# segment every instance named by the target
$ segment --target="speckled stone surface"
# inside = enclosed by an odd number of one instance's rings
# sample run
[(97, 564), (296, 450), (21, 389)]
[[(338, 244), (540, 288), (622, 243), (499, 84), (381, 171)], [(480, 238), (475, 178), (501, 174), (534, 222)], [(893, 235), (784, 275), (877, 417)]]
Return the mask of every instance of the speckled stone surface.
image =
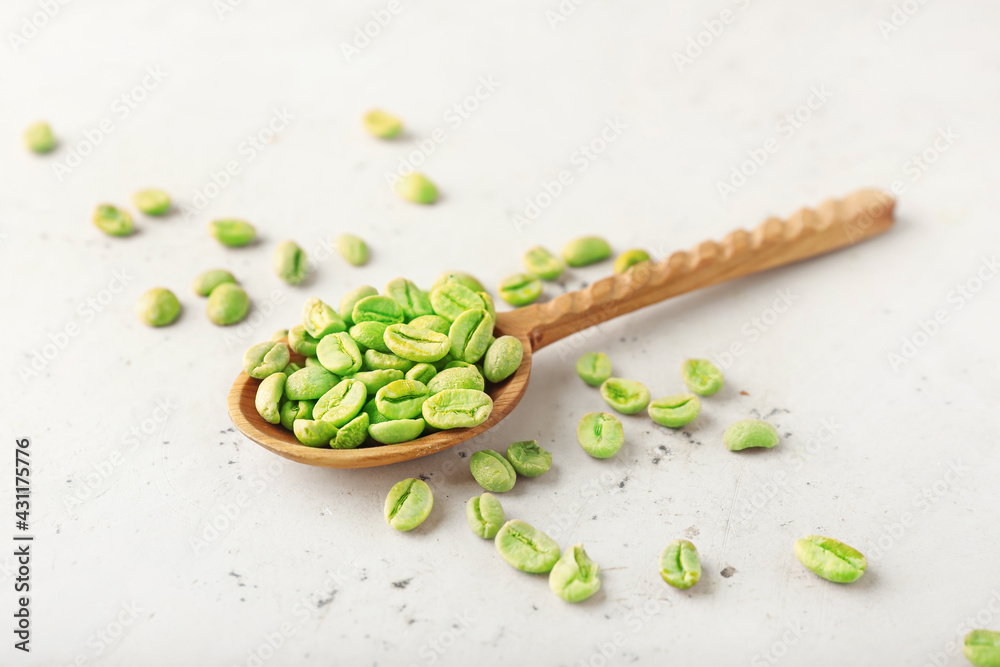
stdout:
[[(984, 1), (799, 3), (513, 2), (494, 4), (396, 0), (347, 7), (321, 2), (66, 3), (35, 32), (27, 28), (44, 3), (16, 0), (0, 10), (5, 36), (0, 55), (0, 292), (7, 373), (0, 380), (5, 447), (0, 505), (10, 518), (0, 537), (9, 541), (14, 437), (32, 439), (32, 653), (11, 648), (14, 564), (10, 542), (0, 550), (0, 609), (7, 620), (0, 663), (14, 665), (727, 665), (962, 665), (957, 647), (968, 624), (1000, 630), (998, 443), (997, 121), (1000, 104), (996, 5)], [(538, 355), (525, 401), (498, 429), (455, 450), (387, 469), (336, 472), (286, 463), (233, 432), (224, 404), (244, 347), (296, 322), (304, 299), (316, 294), (334, 302), (351, 287), (404, 275), (427, 287), (446, 268), (470, 270), (492, 287), (520, 268), (520, 253), (536, 243), (555, 249), (577, 234), (604, 233), (616, 251), (640, 246), (659, 256), (863, 186), (897, 188), (899, 221), (893, 233), (829, 257), (688, 295), (564, 340)], [(549, 532), (564, 548), (580, 541), (604, 572), (601, 592), (575, 607), (552, 595), (545, 579), (516, 572), (466, 526), (464, 501), (481, 491), (467, 470), (471, 452), (533, 438), (553, 453), (553, 470), (501, 496), (507, 513)], [(705, 401), (700, 419), (676, 433), (641, 415), (623, 418), (628, 443), (614, 460), (591, 460), (574, 442), (578, 418), (606, 406), (573, 372), (576, 356), (592, 349), (609, 353), (617, 375), (645, 382), (656, 397), (683, 390), (678, 366), (688, 356), (715, 358), (726, 365), (726, 387)], [(870, 571), (853, 586), (835, 586), (812, 575), (793, 557), (794, 540), (816, 532), (840, 539), (868, 555)], [(227, 329), (211, 326), (189, 284), (200, 271), (229, 268), (254, 299), (250, 324)], [(123, 205), (140, 187), (163, 187), (184, 207), (166, 218), (137, 217), (136, 236), (106, 238), (88, 220), (102, 200)], [(397, 534), (381, 519), (383, 497), (396, 481), (414, 475), (426, 480), (436, 494), (434, 512), (418, 531)], [(660, 549), (676, 537), (694, 541), (704, 561), (703, 581), (686, 593), (666, 587), (655, 570)], [(782, 433), (781, 445), (766, 452), (729, 453), (720, 439), (729, 422), (764, 417)], [(153, 331), (134, 318), (135, 299), (153, 285), (174, 289), (184, 308), (176, 325)], [(291, 237), (319, 261), (305, 286), (287, 287), (270, 270), (273, 246)], [(385, 179), (412, 162), (441, 187), (440, 204), (421, 208), (396, 199)], [(210, 218), (244, 217), (258, 226), (261, 241), (245, 249), (223, 249), (205, 230)], [(382, 143), (363, 133), (360, 115), (375, 105), (400, 115), (408, 126), (404, 139)], [(371, 243), (371, 263), (354, 269), (324, 246), (347, 230)], [(20, 145), (22, 128), (44, 117), (62, 143), (48, 156), (31, 155)], [(569, 272), (545, 297), (583, 286), (611, 271), (611, 262)]]

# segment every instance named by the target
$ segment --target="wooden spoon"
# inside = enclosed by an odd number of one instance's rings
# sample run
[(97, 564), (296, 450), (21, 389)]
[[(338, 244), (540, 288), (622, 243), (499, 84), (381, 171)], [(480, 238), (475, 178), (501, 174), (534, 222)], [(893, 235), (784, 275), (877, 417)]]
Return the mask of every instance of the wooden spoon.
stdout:
[(495, 405), (491, 415), (483, 424), (472, 428), (442, 431), (402, 444), (365, 447), (346, 450), (302, 446), (290, 431), (262, 420), (255, 408), (255, 395), (260, 381), (241, 373), (232, 386), (227, 402), (232, 421), (243, 434), (270, 451), (300, 463), (331, 468), (358, 468), (384, 465), (418, 458), (450, 448), (491, 428), (511, 412), (525, 393), (531, 368), (532, 354), (552, 343), (587, 328), (679, 294), (823, 254), (885, 232), (893, 225), (894, 198), (883, 192), (869, 189), (858, 191), (843, 199), (825, 201), (815, 210), (804, 208), (785, 221), (772, 217), (751, 232), (736, 230), (719, 242), (707, 241), (686, 252), (677, 252), (661, 262), (638, 264), (624, 274), (607, 277), (580, 291), (564, 294), (548, 302), (497, 314), (495, 335), (513, 335), (523, 343), (524, 355), (519, 369), (508, 380), (488, 388)]

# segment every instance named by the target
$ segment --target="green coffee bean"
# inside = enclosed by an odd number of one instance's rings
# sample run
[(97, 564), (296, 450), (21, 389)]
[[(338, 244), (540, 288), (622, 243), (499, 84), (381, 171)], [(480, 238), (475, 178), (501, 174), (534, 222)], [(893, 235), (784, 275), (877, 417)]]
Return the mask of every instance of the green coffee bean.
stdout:
[(295, 362), (289, 362), (282, 371), (288, 376), (297, 371), (302, 370), (303, 366)]
[(294, 430), (294, 422), (299, 419), (306, 420), (312, 419), (312, 411), (315, 401), (285, 401), (280, 408), (280, 422), (283, 427), (290, 431)]
[(369, 256), (369, 250), (367, 245), (363, 239), (351, 234), (341, 234), (338, 238), (336, 242), (337, 249), (345, 260), (349, 263), (355, 266), (361, 266), (367, 263)]
[[(449, 366), (455, 361), (449, 350), (449, 353), (442, 359), (431, 363), (439, 372), (453, 366)], [(458, 362), (463, 364), (466, 362)]]
[(384, 344), (398, 357), (412, 361), (425, 363), (440, 360), (450, 351), (452, 343), (448, 336), (424, 329), (416, 328), (406, 324), (397, 323), (386, 327), (383, 337)]
[(495, 538), (496, 549), (506, 562), (517, 569), (529, 573), (545, 573), (550, 572), (560, 557), (560, 547), (552, 538), (523, 521), (515, 519), (506, 522), (498, 532)]
[(837, 583), (851, 583), (861, 578), (867, 567), (867, 561), (863, 554), (851, 547), (835, 539), (816, 535), (812, 535), (796, 541), (794, 547), (795, 554), (802, 564), (821, 578)]
[(701, 396), (708, 396), (717, 393), (722, 387), (724, 383), (724, 377), (720, 369), (711, 362), (703, 359), (689, 359), (682, 363), (682, 374), (684, 382), (690, 391)]
[(404, 319), (404, 314), (401, 306), (393, 298), (386, 296), (370, 296), (359, 300), (352, 311), (352, 321), (357, 324), (368, 321), (374, 321), (389, 324), (401, 323)]
[(313, 400), (318, 399), (340, 382), (341, 378), (322, 367), (314, 366), (298, 370), (289, 375), (285, 387), (285, 396), (290, 400)]
[(624, 436), (622, 424), (613, 414), (601, 412), (592, 412), (583, 416), (578, 424), (577, 435), (578, 442), (585, 452), (595, 458), (604, 459), (614, 456), (621, 448), (624, 442)]
[(169, 211), (171, 204), (171, 200), (168, 194), (162, 190), (150, 188), (138, 191), (133, 196), (133, 203), (139, 210), (148, 215), (153, 216), (161, 216), (165, 214)]
[(350, 378), (360, 381), (365, 385), (368, 396), (374, 397), (379, 390), (383, 387), (394, 381), (403, 379), (405, 375), (401, 371), (393, 369), (381, 369), (383, 370), (362, 371), (351, 375)]
[(964, 656), (976, 667), (1000, 667), (1000, 632), (981, 629), (976, 629), (968, 633), (965, 638), (963, 648)]
[(289, 336), (289, 332), (287, 329), (281, 329), (274, 332), (271, 337), (270, 340), (275, 342), (282, 341)]
[(538, 445), (537, 440), (515, 442), (508, 446), (506, 453), (506, 458), (517, 473), (525, 477), (537, 477), (549, 471), (552, 463), (552, 454)]
[(350, 325), (354, 323), (353, 318), (353, 310), (356, 304), (365, 297), (378, 295), (377, 289), (369, 285), (363, 285), (350, 291), (341, 298), (339, 305), (339, 313), (345, 324)]
[(209, 231), (211, 235), (224, 245), (231, 247), (238, 247), (245, 246), (253, 242), (256, 237), (256, 229), (249, 223), (243, 220), (235, 219), (221, 219), (210, 222)]
[(588, 557), (581, 544), (577, 544), (565, 551), (553, 567), (549, 575), (549, 585), (551, 590), (563, 600), (573, 603), (582, 602), (598, 592), (601, 586), (600, 569), (598, 565)]
[(447, 368), (439, 372), (427, 383), (429, 391), (433, 395), (451, 389), (465, 389), (483, 391), (485, 387), (484, 379), (473, 365), (472, 366)]
[(397, 195), (404, 199), (414, 203), (426, 205), (434, 203), (438, 198), (438, 190), (434, 183), (421, 173), (412, 173), (400, 177), (396, 182), (394, 187)]
[(648, 412), (653, 421), (660, 425), (672, 428), (679, 428), (686, 425), (698, 417), (701, 407), (700, 399), (694, 394), (685, 393), (671, 395), (653, 400), (649, 405)]
[(299, 245), (291, 240), (284, 240), (277, 245), (273, 254), (273, 268), (278, 278), (291, 285), (299, 285), (305, 280), (309, 272), (309, 264), (305, 253)]
[(556, 280), (561, 275), (565, 268), (565, 262), (545, 248), (541, 246), (535, 246), (526, 251), (522, 258), (522, 262), (526, 270), (531, 274), (535, 275), (544, 280), (551, 281)]
[(407, 360), (390, 353), (383, 353), (373, 349), (365, 350), (364, 357), (364, 370), (394, 369), (406, 373), (415, 365), (413, 361)]
[(312, 297), (305, 302), (302, 312), (302, 324), (307, 332), (316, 339), (320, 339), (331, 333), (345, 332), (347, 328), (345, 323), (336, 311), (317, 297)]
[(405, 321), (409, 321), (419, 316), (432, 315), (433, 311), (428, 293), (420, 289), (412, 282), (403, 278), (395, 278), (388, 283), (384, 291), (385, 295), (395, 300), (402, 308)]
[(684, 590), (693, 587), (700, 579), (702, 569), (699, 555), (696, 548), (689, 540), (674, 540), (667, 545), (661, 553), (659, 562), (660, 574), (664, 581), (673, 587)]
[(417, 381), (426, 384), (437, 375), (437, 371), (434, 366), (428, 363), (419, 363), (405, 373), (405, 378), (408, 380)]
[(333, 423), (338, 428), (345, 425), (357, 415), (365, 404), (367, 396), (367, 391), (363, 383), (352, 379), (344, 379), (319, 398), (313, 408), (313, 418), (319, 419)]
[(322, 365), (319, 361), (317, 357), (313, 356), (306, 356), (305, 359), (304, 367), (311, 367), (315, 366), (322, 367)]
[(735, 422), (726, 429), (723, 437), (724, 443), (729, 450), (738, 451), (749, 448), (771, 448), (779, 443), (779, 435), (774, 427), (766, 421), (751, 419)]
[(363, 124), (368, 133), (378, 138), (387, 139), (395, 138), (401, 134), (403, 129), (403, 123), (398, 117), (378, 109), (374, 109), (367, 112), (363, 117)]
[(571, 267), (583, 267), (604, 260), (611, 256), (611, 249), (607, 242), (602, 238), (594, 236), (588, 236), (575, 239), (567, 243), (562, 250), (562, 255), (567, 264)]
[(293, 433), (301, 444), (313, 447), (324, 447), (328, 446), (331, 440), (335, 438), (338, 432), (337, 426), (331, 422), (317, 419), (296, 419), (293, 423)]
[(294, 351), (306, 357), (314, 357), (317, 353), (317, 348), (320, 340), (312, 336), (306, 331), (304, 326), (300, 325), (295, 325), (288, 333), (288, 345)]
[(505, 521), (505, 514), (499, 499), (487, 492), (469, 499), (466, 505), (466, 517), (471, 530), (480, 537), (486, 539), (493, 539)]
[(438, 275), (433, 284), (432, 289), (443, 285), (449, 282), (456, 282), (462, 285), (474, 293), (486, 292), (485, 288), (479, 280), (470, 274), (460, 271), (445, 271)]
[(384, 335), (388, 325), (382, 322), (366, 321), (352, 326), (349, 331), (350, 336), (361, 346), (367, 349), (374, 349), (384, 353), (391, 353), (391, 349), (385, 344)]
[(623, 414), (634, 414), (646, 409), (650, 401), (650, 392), (643, 384), (626, 379), (610, 377), (600, 387), (601, 396), (611, 407)]
[(266, 377), (258, 386), (255, 399), (255, 406), (258, 413), (269, 423), (276, 424), (280, 422), (279, 406), (282, 399), (287, 377), (283, 372), (277, 372)]
[(536, 277), (529, 274), (518, 273), (509, 276), (502, 281), (499, 286), (499, 295), (508, 303), (515, 306), (527, 305), (538, 299), (542, 292), (542, 282)]
[(388, 418), (378, 411), (374, 395), (366, 404), (363, 409), (363, 412), (369, 416), (370, 422), (369, 426), (390, 421)]
[(491, 382), (498, 383), (513, 375), (520, 366), (523, 356), (523, 346), (520, 340), (514, 336), (504, 335), (494, 341), (488, 349), (483, 360), (484, 377)]
[(134, 223), (131, 215), (126, 211), (109, 204), (101, 204), (96, 207), (92, 220), (94, 224), (102, 231), (109, 235), (122, 237), (130, 235), (134, 230)]
[(51, 152), (56, 147), (57, 142), (48, 123), (41, 121), (31, 125), (25, 130), (24, 137), (26, 146), (32, 151), (39, 154)]
[(494, 325), (494, 321), (485, 309), (472, 309), (464, 312), (454, 319), (449, 331), (450, 351), (456, 359), (471, 363), (478, 361), (485, 353), (490, 344)]
[(429, 396), (428, 388), (422, 383), (403, 379), (394, 381), (379, 390), (376, 395), (376, 406), (379, 411), (391, 420), (404, 419), (411, 419), (420, 415), (422, 406)]
[(387, 522), (390, 526), (399, 531), (409, 531), (420, 525), (429, 515), (433, 506), (433, 495), (428, 485), (424, 481), (413, 478), (409, 478), (395, 484), (389, 492), (384, 505), (384, 515)]
[(487, 491), (498, 493), (510, 491), (514, 487), (516, 480), (516, 473), (509, 461), (496, 451), (492, 450), (484, 450), (475, 453), (470, 458), (470, 470), (476, 481)]
[(598, 386), (610, 378), (612, 372), (612, 368), (610, 360), (606, 354), (602, 353), (590, 352), (581, 356), (576, 363), (576, 370), (579, 376), (589, 385), (594, 386)]
[(408, 323), (410, 326), (418, 329), (424, 329), (438, 333), (447, 334), (451, 325), (450, 321), (437, 315), (424, 315), (414, 319)]
[(631, 249), (620, 254), (615, 260), (613, 269), (616, 274), (622, 274), (637, 264), (650, 261), (651, 257), (646, 251), (639, 249)]
[(290, 358), (289, 348), (283, 343), (275, 341), (266, 341), (254, 345), (246, 350), (242, 358), (243, 370), (249, 376), (256, 379), (264, 379), (270, 375), (281, 371), (288, 365)]
[(458, 318), (463, 312), (476, 309), (485, 309), (485, 303), (479, 295), (464, 285), (456, 281), (447, 281), (441, 285), (433, 288), (430, 295), (431, 303), (436, 314), (452, 322)]
[(338, 430), (334, 439), (330, 442), (330, 446), (335, 449), (353, 449), (363, 444), (368, 435), (368, 429), (370, 422), (369, 414), (362, 412)]
[(369, 437), (382, 444), (396, 444), (417, 439), (425, 428), (425, 421), (421, 418), (393, 420), (370, 424), (368, 429)]
[(431, 426), (442, 430), (446, 429), (472, 427), (483, 423), (489, 416), (493, 408), (493, 402), (489, 395), (483, 392), (469, 389), (448, 389), (434, 394), (423, 403), (422, 412), (424, 420)]
[(135, 311), (140, 320), (149, 326), (156, 327), (166, 326), (174, 322), (179, 316), (181, 309), (178, 299), (169, 289), (158, 287), (146, 291), (140, 298), (135, 307)]
[(206, 306), (206, 314), (209, 320), (217, 325), (224, 326), (235, 324), (243, 320), (246, 316), (250, 307), (249, 297), (243, 288), (233, 283), (224, 283), (214, 288), (208, 298)]
[(355, 341), (345, 332), (338, 332), (324, 336), (317, 345), (316, 354), (322, 366), (331, 372), (342, 376), (352, 374), (361, 369), (362, 361), (362, 355)]
[(192, 285), (192, 289), (198, 296), (207, 297), (218, 286), (225, 283), (237, 283), (236, 279), (229, 271), (222, 269), (211, 269), (203, 272), (196, 277)]

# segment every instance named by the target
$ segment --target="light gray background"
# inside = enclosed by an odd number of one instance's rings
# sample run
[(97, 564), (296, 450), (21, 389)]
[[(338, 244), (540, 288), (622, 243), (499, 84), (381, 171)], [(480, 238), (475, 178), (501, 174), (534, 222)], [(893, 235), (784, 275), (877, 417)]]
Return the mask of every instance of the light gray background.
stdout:
[[(961, 665), (955, 646), (968, 623), (1000, 630), (996, 347), (1000, 285), (994, 277), (997, 246), (998, 9), (991, 2), (698, 2), (585, 2), (557, 23), (558, 2), (495, 2), (235, 3), (230, 13), (209, 2), (124, 3), (80, 0), (62, 6), (30, 39), (13, 44), (43, 4), (21, 0), (2, 6), (0, 63), (0, 265), (5, 332), (3, 534), (14, 533), (10, 493), (14, 437), (32, 438), (34, 651), (28, 657), (11, 649), (12, 558), (0, 557), (5, 665), (405, 665), (410, 664)], [(496, 430), (458, 450), (381, 470), (333, 471), (286, 463), (233, 432), (224, 401), (244, 347), (296, 321), (301, 303), (312, 294), (334, 301), (351, 286), (407, 276), (426, 286), (446, 267), (473, 271), (491, 286), (520, 267), (519, 254), (535, 243), (555, 248), (576, 234), (603, 233), (618, 251), (638, 245), (659, 256), (863, 186), (888, 187), (901, 185), (898, 227), (889, 235), (816, 261), (714, 288), (612, 322), (541, 352), (523, 405)], [(555, 455), (553, 471), (502, 496), (508, 513), (550, 531), (564, 547), (580, 541), (603, 567), (603, 590), (587, 603), (571, 607), (549, 592), (545, 579), (515, 572), (465, 526), (464, 502), (480, 490), (467, 471), (468, 452), (535, 437)], [(654, 394), (678, 392), (683, 358), (719, 354), (735, 342), (745, 349), (726, 369), (727, 384), (686, 434), (659, 428), (642, 416), (626, 418), (627, 446), (611, 462), (589, 459), (574, 442), (577, 419), (604, 404), (572, 371), (583, 350), (606, 350), (620, 375), (646, 382)], [(241, 172), (201, 211), (159, 219), (137, 218), (138, 234), (125, 240), (103, 236), (88, 221), (98, 201), (121, 203), (142, 186), (161, 186), (187, 206), (231, 160)], [(289, 289), (269, 269), (274, 243), (292, 237), (313, 253), (344, 230), (370, 241), (373, 261), (357, 270), (334, 255), (320, 262), (309, 285)], [(233, 270), (259, 307), (251, 325), (223, 330), (208, 323), (188, 284), (200, 270), (220, 266)], [(794, 539), (814, 532), (836, 536), (869, 554), (870, 570), (853, 586), (829, 585), (802, 568), (791, 551)], [(380, 517), (383, 497), (394, 481), (425, 474), (437, 497), (432, 519), (412, 534), (395, 534)], [(440, 127), (445, 135), (420, 166), (444, 192), (439, 206), (420, 208), (395, 199), (383, 178)], [(689, 593), (669, 589), (656, 574), (657, 554), (670, 539), (693, 538), (704, 558), (704, 580)], [(733, 454), (720, 444), (727, 422), (765, 414), (785, 436), (774, 451)], [(176, 326), (154, 331), (137, 322), (132, 307), (141, 292), (158, 284), (175, 290), (185, 308)], [(259, 226), (260, 244), (228, 251), (207, 236), (204, 225), (217, 216), (244, 216)], [(403, 141), (380, 143), (361, 132), (359, 116), (374, 105), (399, 113), (410, 130)], [(723, 199), (716, 185), (772, 137), (778, 148), (745, 184)], [(50, 156), (29, 155), (20, 144), (24, 126), (48, 118), (64, 143)], [(574, 179), (531, 224), (512, 222), (562, 169)], [(265, 128), (277, 109), (293, 117), (252, 159), (241, 141)], [(625, 126), (583, 172), (577, 152), (610, 122)], [(389, 6), (391, 21), (348, 61), (342, 46)], [(611, 271), (609, 263), (571, 272), (545, 296), (580, 287)], [(825, 97), (790, 136), (778, 125), (815, 91)], [(476, 92), (482, 78), (496, 82), (461, 122), (449, 110)], [(674, 62), (705, 25), (703, 50), (682, 68)], [(105, 118), (112, 128), (92, 150), (77, 147)], [(768, 311), (782, 290), (794, 304), (774, 319)], [(905, 364), (890, 363), (906, 341), (919, 345)], [(76, 150), (89, 152), (69, 174), (56, 174)], [(124, 117), (121, 95), (144, 97)], [(967, 284), (979, 290), (967, 301), (955, 289)], [(942, 310), (944, 325), (919, 333)], [(24, 377), (37, 351), (41, 372)]]

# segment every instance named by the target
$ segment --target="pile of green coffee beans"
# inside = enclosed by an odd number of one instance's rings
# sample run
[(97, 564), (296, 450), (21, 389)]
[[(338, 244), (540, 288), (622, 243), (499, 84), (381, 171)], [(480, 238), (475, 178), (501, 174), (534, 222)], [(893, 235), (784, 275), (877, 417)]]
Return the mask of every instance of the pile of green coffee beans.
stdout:
[[(457, 271), (441, 275), (428, 293), (402, 277), (390, 281), (381, 294), (372, 286), (362, 286), (342, 296), (337, 310), (314, 296), (305, 303), (300, 324), (246, 350), (242, 367), (249, 376), (260, 380), (255, 402), (258, 413), (269, 423), (285, 426), (304, 446), (349, 449), (366, 444), (398, 444), (437, 430), (474, 427), (484, 422), (492, 412), (493, 400), (485, 391), (486, 383), (501, 383), (520, 367), (523, 354), (522, 342), (512, 336), (493, 337), (496, 315), (492, 299), (475, 278)], [(306, 358), (301, 365), (290, 361), (292, 350)]]

